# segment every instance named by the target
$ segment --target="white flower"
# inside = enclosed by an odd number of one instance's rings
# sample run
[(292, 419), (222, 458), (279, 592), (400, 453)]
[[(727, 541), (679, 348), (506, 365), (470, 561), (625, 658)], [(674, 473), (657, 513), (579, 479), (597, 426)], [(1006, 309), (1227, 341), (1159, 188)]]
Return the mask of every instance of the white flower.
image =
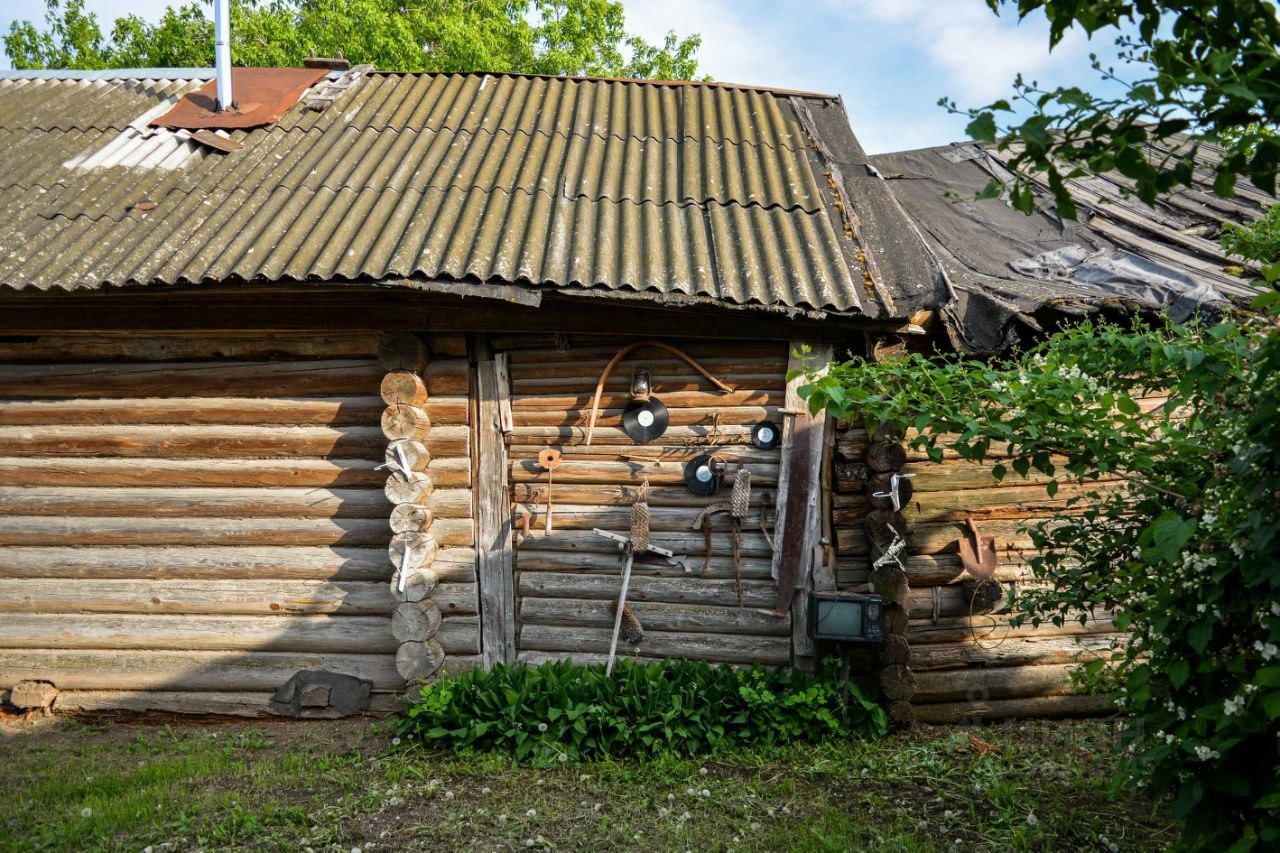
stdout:
[(750, 825), (750, 829), (754, 832), (759, 831), (762, 825), (758, 822), (754, 821)]
[(670, 810), (666, 807), (660, 807), (658, 810), (659, 817), (666, 817), (670, 814)]
[(533, 838), (527, 838), (524, 843), (526, 848), (530, 848), (534, 847), (536, 842)]
[(1276, 644), (1270, 643), (1263, 643), (1260, 641), (1254, 643), (1255, 650), (1259, 651), (1264, 660), (1269, 661), (1277, 657), (1280, 651)]
[(537, 810), (532, 808), (526, 812), (528, 818), (533, 818), (537, 816)]
[(492, 793), (491, 788), (486, 786), (481, 789), (482, 795), (488, 795)]
[(705, 798), (709, 798), (711, 795), (710, 789), (703, 788), (699, 793), (701, 797)]
[(539, 786), (543, 786), (545, 783), (544, 779), (540, 778), (539, 777), (536, 781), (536, 785)]
[(699, 768), (699, 774), (704, 776), (708, 775), (708, 769), (704, 766)]
[(1244, 697), (1235, 697), (1224, 702), (1224, 711), (1227, 716), (1235, 715), (1244, 709), (1245, 701)]
[(1029, 826), (1036, 826), (1039, 824), (1039, 820), (1033, 812), (1032, 812), (1027, 815), (1026, 822)]
[(350, 853), (363, 853), (362, 849), (359, 847), (352, 847)]
[(391, 741), (391, 746), (399, 746), (401, 743), (401, 738), (395, 736)]
[(396, 807), (401, 805), (402, 800), (398, 797), (394, 796), (388, 799), (388, 805), (392, 807)]
[(82, 818), (90, 818), (92, 815), (92, 808), (86, 807), (81, 810), (80, 814)]
[(1198, 745), (1193, 749), (1198, 760), (1203, 761), (1220, 758), (1220, 754), (1216, 751), (1204, 745)]
[(449, 800), (454, 799), (454, 792), (447, 790), (444, 794), (444, 799)]
[(544, 722), (540, 722), (537, 727), (540, 732), (546, 732), (548, 729), (548, 725)]
[(943, 819), (948, 821), (954, 819), (955, 815), (955, 812), (951, 810), (945, 810), (943, 814)]
[(1202, 613), (1206, 612), (1207, 606), (1203, 603), (1198, 604), (1196, 609), (1198, 613)]
[(1272, 615), (1280, 617), (1280, 602), (1272, 602), (1270, 606), (1270, 611)]

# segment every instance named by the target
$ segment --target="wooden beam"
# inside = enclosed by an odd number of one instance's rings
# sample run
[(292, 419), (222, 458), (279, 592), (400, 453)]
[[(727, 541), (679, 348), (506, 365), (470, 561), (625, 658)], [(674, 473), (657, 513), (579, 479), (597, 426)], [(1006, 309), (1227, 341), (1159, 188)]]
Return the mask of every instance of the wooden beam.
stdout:
[[(814, 546), (819, 542), (822, 522), (820, 515), (821, 467), (825, 443), (826, 415), (812, 417), (798, 392), (804, 378), (797, 377), (786, 383), (781, 463), (777, 501), (778, 513), (774, 536), (775, 545), (773, 574), (778, 584), (775, 612), (783, 613), (791, 609), (793, 625), (793, 665), (813, 657), (813, 644), (808, 636), (807, 612)], [(787, 373), (830, 363), (834, 352), (830, 345), (792, 342)]]
[(478, 342), (477, 385), (478, 408), (476, 422), (476, 527), (481, 616), (481, 644), (484, 666), (490, 667), (499, 662), (509, 663), (515, 661), (515, 622), (514, 571), (509, 473), (501, 412), (501, 401), (508, 392), (501, 387), (501, 370), (486, 341)]

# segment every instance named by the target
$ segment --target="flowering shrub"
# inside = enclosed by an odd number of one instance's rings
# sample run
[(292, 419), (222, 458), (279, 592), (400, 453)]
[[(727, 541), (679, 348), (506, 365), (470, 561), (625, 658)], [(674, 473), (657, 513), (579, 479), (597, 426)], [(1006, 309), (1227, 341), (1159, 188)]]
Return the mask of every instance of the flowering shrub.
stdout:
[(505, 752), (522, 761), (559, 762), (663, 753), (697, 754), (735, 745), (773, 745), (793, 741), (883, 734), (887, 725), (884, 712), (852, 684), (827, 671), (818, 678), (787, 670), (743, 669), (682, 660), (642, 663), (621, 659), (609, 677), (602, 666), (577, 666), (570, 661), (548, 663), (537, 667), (496, 665), (491, 671), (475, 670), (427, 684), (411, 702), (399, 725), (401, 734), (416, 736), (426, 743), (473, 750)]
[[(1061, 511), (1029, 528), (1040, 554), (1030, 564), (1038, 583), (1018, 595), (1016, 621), (1084, 621), (1101, 608), (1113, 611), (1118, 625), (1131, 631), (1129, 643), (1115, 652), (1116, 705), (1131, 714), (1125, 779), (1171, 795), (1189, 846), (1275, 847), (1280, 841), (1280, 516), (1280, 332), (1272, 319), (1204, 326), (1120, 327), (1089, 322), (1054, 335), (1039, 347), (1014, 359), (990, 363), (970, 359), (910, 357), (879, 366), (857, 361), (837, 365), (802, 390), (811, 408), (908, 430), (912, 444), (939, 460), (949, 445), (966, 460), (990, 460), (996, 479), (1040, 471), (1052, 496), (1063, 482), (1076, 487)], [(1151, 397), (1168, 393), (1167, 403), (1153, 407)], [(1279, 297), (1268, 294), (1259, 305), (1275, 304)], [(1105, 663), (1088, 664), (1092, 676)]]

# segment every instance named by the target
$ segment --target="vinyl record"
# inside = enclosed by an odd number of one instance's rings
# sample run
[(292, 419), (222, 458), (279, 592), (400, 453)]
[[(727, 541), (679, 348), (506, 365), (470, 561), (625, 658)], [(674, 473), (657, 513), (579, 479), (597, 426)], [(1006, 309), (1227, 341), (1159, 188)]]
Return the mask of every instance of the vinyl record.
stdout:
[(718, 491), (720, 478), (715, 472), (711, 455), (703, 454), (688, 461), (684, 468), (684, 480), (687, 487), (696, 495), (705, 496), (713, 495)]
[(666, 432), (669, 422), (668, 408), (656, 397), (652, 396), (645, 400), (632, 400), (624, 409), (622, 416), (622, 426), (627, 435), (639, 443), (645, 443), (656, 439)]
[(752, 428), (751, 444), (760, 449), (772, 449), (778, 446), (781, 440), (781, 427), (776, 423), (769, 421), (759, 423)]

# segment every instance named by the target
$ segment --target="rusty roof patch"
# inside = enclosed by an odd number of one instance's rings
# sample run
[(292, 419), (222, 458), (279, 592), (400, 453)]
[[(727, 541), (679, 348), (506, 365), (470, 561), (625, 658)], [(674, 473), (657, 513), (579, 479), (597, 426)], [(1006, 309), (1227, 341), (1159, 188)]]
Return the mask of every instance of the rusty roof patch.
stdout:
[(306, 90), (328, 75), (328, 69), (302, 68), (233, 68), (232, 73), (232, 87), (235, 98), (232, 109), (217, 111), (216, 82), (212, 81), (184, 97), (168, 112), (152, 121), (151, 126), (190, 130), (211, 129), (248, 129), (274, 124), (295, 104)]

